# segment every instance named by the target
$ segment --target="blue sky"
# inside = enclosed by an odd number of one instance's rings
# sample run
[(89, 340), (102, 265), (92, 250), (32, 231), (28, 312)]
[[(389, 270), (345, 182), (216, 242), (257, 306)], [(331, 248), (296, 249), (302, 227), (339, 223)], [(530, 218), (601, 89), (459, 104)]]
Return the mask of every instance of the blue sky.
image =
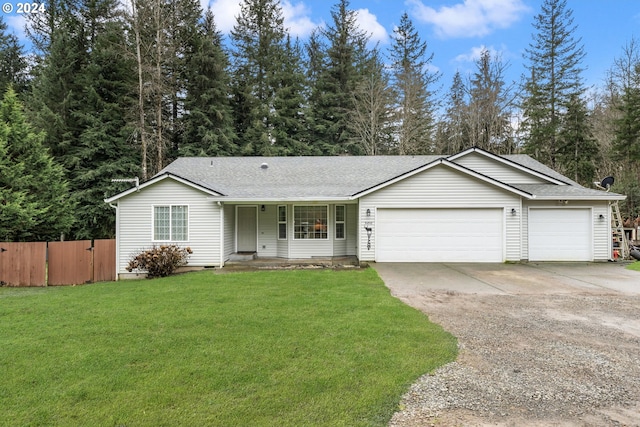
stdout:
[[(440, 84), (445, 92), (450, 87), (453, 75), (457, 69), (466, 74), (474, 69), (474, 61), (483, 47), (500, 53), (504, 62), (509, 61), (508, 80), (518, 79), (524, 72), (523, 54), (532, 39), (534, 16), (540, 12), (542, 0), (351, 0), (350, 7), (359, 12), (360, 26), (372, 35), (372, 39), (379, 42), (383, 48), (389, 45), (394, 26), (398, 24), (401, 14), (406, 11), (428, 47), (429, 52), (434, 53), (433, 66), (442, 73)], [(589, 85), (601, 86), (608, 70), (616, 57), (621, 56), (622, 47), (634, 36), (634, 30), (640, 27), (640, 0), (568, 0), (568, 7), (573, 10), (574, 23), (577, 27), (576, 37), (581, 37), (586, 51), (584, 78)], [(313, 28), (331, 21), (330, 10), (338, 1), (326, 0), (286, 0), (281, 2), (285, 16), (285, 26), (304, 40)], [(211, 0), (208, 4), (213, 8), (219, 28), (226, 33), (231, 29), (239, 9), (239, 0)], [(208, 0), (201, 0), (205, 6)]]
[[(474, 61), (483, 47), (501, 54), (503, 61), (509, 61), (508, 80), (517, 79), (524, 72), (523, 53), (532, 39), (534, 17), (540, 10), (541, 0), (351, 0), (350, 8), (358, 11), (360, 27), (371, 34), (373, 40), (385, 48), (389, 46), (391, 35), (403, 12), (407, 12), (424, 41), (428, 43), (428, 51), (434, 53), (432, 67), (443, 74), (439, 84), (445, 92), (450, 87), (452, 78), (456, 70), (466, 74), (474, 69)], [(568, 7), (573, 10), (574, 24), (578, 27), (576, 36), (582, 38), (586, 53), (584, 78), (589, 85), (601, 86), (615, 58), (620, 56), (623, 47), (634, 35), (634, 31), (640, 25), (640, 0), (568, 0)], [(285, 17), (285, 26), (304, 41), (313, 28), (331, 21), (330, 10), (337, 0), (283, 0), (281, 3)], [(233, 26), (239, 10), (240, 0), (200, 0), (203, 7), (211, 7), (214, 12), (219, 29), (227, 35)], [(19, 36), (23, 35), (24, 17), (15, 13), (17, 0), (2, 0), (13, 5), (13, 13), (4, 13), (5, 21)]]

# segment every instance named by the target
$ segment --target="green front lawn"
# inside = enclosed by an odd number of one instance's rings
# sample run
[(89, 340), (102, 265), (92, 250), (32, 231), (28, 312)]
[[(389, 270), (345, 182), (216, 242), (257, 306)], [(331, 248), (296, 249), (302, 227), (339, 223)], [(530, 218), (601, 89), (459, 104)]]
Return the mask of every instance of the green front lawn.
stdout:
[(639, 271), (640, 271), (640, 261), (636, 261), (636, 262), (629, 264), (626, 268), (630, 270)]
[(219, 275), (208, 272), (192, 273), (163, 279), (102, 283), (76, 287), (38, 288), (0, 288), (0, 425), (113, 426), (357, 426), (386, 425), (405, 390), (418, 376), (456, 358), (456, 339), (415, 310), (392, 298), (373, 269), (354, 271), (276, 271)]

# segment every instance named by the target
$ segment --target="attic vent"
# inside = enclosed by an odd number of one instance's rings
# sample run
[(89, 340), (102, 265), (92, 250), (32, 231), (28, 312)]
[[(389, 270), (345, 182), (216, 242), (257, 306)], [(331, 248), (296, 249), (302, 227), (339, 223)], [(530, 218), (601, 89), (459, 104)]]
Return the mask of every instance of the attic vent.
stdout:
[(262, 163), (260, 167), (261, 167), (261, 169), (265, 170), (269, 168), (267, 167), (269, 167), (267, 163)]

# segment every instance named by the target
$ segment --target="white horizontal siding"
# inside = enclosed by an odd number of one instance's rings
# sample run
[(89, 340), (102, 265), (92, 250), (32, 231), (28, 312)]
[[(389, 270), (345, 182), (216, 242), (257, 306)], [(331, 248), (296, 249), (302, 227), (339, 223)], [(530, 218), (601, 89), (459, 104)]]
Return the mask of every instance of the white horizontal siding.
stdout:
[[(375, 228), (371, 237), (371, 248), (367, 249), (368, 238), (364, 229), (365, 225), (375, 227), (377, 208), (503, 208), (506, 216), (505, 223), (505, 254), (506, 260), (520, 260), (520, 218), (521, 212), (520, 197), (512, 193), (448, 167), (442, 164), (367, 195), (360, 199), (359, 212), (362, 230), (360, 234), (359, 251), (359, 258), (364, 261), (373, 261), (375, 257)], [(515, 209), (516, 215), (511, 216), (511, 209)], [(371, 211), (367, 217), (367, 210)], [(464, 228), (464, 223), (459, 225)]]
[(162, 243), (153, 241), (152, 220), (154, 205), (188, 205), (189, 240), (185, 242), (174, 242), (183, 248), (189, 246), (193, 251), (189, 261), (189, 266), (216, 266), (220, 265), (221, 221), (220, 206), (211, 200), (212, 196), (170, 179), (165, 179), (142, 190), (124, 197), (118, 201), (119, 228), (117, 234), (119, 247), (118, 274), (124, 274), (128, 273), (125, 269), (131, 257), (143, 250)]
[(358, 245), (358, 233), (359, 229), (357, 215), (358, 217), (358, 206), (354, 204), (346, 205), (346, 251), (345, 255), (352, 256), (357, 255)]
[(236, 224), (235, 215), (235, 205), (224, 204), (224, 261), (228, 260), (230, 255), (235, 252), (235, 222)]
[(458, 164), (504, 183), (513, 184), (535, 184), (546, 183), (547, 181), (511, 166), (500, 162), (478, 153), (473, 152), (453, 161)]

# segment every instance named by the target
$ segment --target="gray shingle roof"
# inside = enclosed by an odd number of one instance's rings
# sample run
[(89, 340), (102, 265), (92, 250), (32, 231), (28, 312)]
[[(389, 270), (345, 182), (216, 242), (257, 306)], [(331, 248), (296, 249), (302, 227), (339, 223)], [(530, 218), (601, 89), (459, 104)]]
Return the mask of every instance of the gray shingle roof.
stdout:
[[(222, 194), (230, 199), (280, 200), (325, 199), (347, 198), (447, 156), (353, 156), (321, 157), (191, 157), (179, 158), (155, 175), (172, 174), (205, 188)], [(541, 198), (607, 200), (623, 198), (623, 196), (585, 188), (526, 155), (504, 155), (505, 159), (568, 184), (564, 185), (544, 184), (511, 186)], [(263, 163), (269, 167), (263, 168)]]
[[(179, 158), (157, 174), (172, 173), (204, 187), (234, 198), (250, 198), (281, 199), (323, 197), (346, 197), (391, 179), (436, 160), (442, 156), (381, 156), (339, 157), (233, 157), (201, 158)], [(261, 168), (262, 163), (269, 165), (266, 169)]]
[(624, 196), (614, 193), (608, 193), (602, 190), (590, 189), (581, 186), (561, 185), (533, 184), (512, 184), (512, 186), (528, 193), (535, 195), (537, 199), (543, 200), (546, 199), (551, 199), (555, 200), (559, 199), (570, 200), (609, 200), (624, 199)]

